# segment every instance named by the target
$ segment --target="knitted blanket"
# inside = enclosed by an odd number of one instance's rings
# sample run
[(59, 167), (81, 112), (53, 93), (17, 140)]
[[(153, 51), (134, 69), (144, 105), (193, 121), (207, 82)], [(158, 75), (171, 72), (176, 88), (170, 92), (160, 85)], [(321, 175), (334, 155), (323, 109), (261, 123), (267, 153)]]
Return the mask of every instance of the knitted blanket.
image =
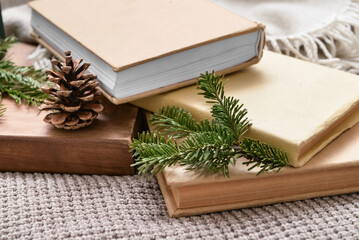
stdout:
[(353, 194), (320, 198), (224, 212), (176, 219), (169, 218), (161, 192), (155, 179), (145, 178), (138, 176), (121, 176), (123, 177), (46, 174), (0, 173), (0, 239), (132, 239), (262, 239), (359, 239), (359, 194)]
[[(162, 195), (156, 180), (137, 176), (92, 176), (28, 173), (0, 173), (0, 239), (172, 239), (347, 239), (359, 239), (359, 193), (321, 198), (223, 212), (176, 219), (169, 218)], [(253, 1), (215, 0), (219, 3), (250, 18), (267, 23), (268, 48), (272, 50), (348, 71), (358, 72), (358, 42), (359, 10), (357, 1), (326, 1), (320, 6), (313, 1), (293, 1), (289, 4), (283, 1), (264, 1), (260, 4), (253, 4)], [(5, 23), (9, 28), (14, 26), (15, 34), (19, 28), (15, 26), (28, 27), (28, 18), (22, 14), (29, 10), (22, 6), (3, 13)], [(39, 48), (32, 56), (38, 68), (47, 67), (49, 55), (45, 49)], [(303, 23), (300, 28), (279, 27), (280, 23), (299, 22)], [(308, 20), (309, 12), (319, 12), (322, 19)], [(324, 4), (337, 13), (331, 13), (322, 9)], [(26, 30), (22, 30), (20, 36), (23, 41), (27, 39), (21, 37)], [(314, 26), (310, 31), (305, 30), (309, 26)], [(307, 21), (297, 20), (304, 16)]]

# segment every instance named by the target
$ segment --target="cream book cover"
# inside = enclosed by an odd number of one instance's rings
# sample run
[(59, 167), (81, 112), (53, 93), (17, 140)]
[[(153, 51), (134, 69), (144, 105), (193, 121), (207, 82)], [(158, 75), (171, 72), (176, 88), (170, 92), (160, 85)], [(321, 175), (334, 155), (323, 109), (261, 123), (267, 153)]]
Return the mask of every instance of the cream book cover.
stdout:
[[(246, 136), (268, 143), (285, 151), (292, 166), (298, 167), (302, 166), (336, 137), (359, 121), (359, 76), (318, 65), (267, 51), (266, 50), (260, 63), (249, 68), (227, 75), (224, 79), (228, 81), (225, 87), (226, 96), (233, 96), (239, 99), (248, 110), (248, 116), (253, 124)], [(185, 108), (197, 119), (211, 118), (210, 109), (212, 104), (207, 104), (202, 96), (199, 95), (195, 85), (135, 101), (131, 103), (156, 113), (163, 106), (172, 105)]]
[(228, 73), (258, 62), (261, 57), (264, 44), (264, 26), (246, 19), (219, 6), (208, 0), (134, 0), (130, 1), (122, 0), (68, 0), (56, 1), (38, 0), (29, 3), (32, 10), (32, 25), (34, 33), (41, 43), (58, 53), (70, 50), (75, 58), (83, 58), (93, 64), (89, 70), (98, 75), (101, 85), (109, 95), (110, 100), (117, 104), (152, 94), (166, 91), (193, 83), (193, 79), (199, 76), (199, 69), (214, 69), (219, 72)]

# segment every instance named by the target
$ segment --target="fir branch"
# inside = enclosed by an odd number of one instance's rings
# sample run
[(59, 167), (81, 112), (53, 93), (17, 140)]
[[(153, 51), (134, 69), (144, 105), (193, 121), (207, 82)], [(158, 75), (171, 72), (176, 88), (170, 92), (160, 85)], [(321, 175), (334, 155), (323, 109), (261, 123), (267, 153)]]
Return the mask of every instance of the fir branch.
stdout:
[(182, 156), (180, 160), (180, 164), (186, 167), (187, 170), (192, 170), (196, 172), (201, 170), (205, 174), (212, 174), (220, 172), (225, 176), (229, 176), (229, 172), (228, 167), (229, 164), (235, 165), (236, 157), (236, 153), (232, 146), (232, 137), (226, 130), (222, 129), (224, 131), (220, 134), (217, 132), (203, 132), (193, 133), (187, 138), (183, 141), (179, 148)]
[(228, 165), (230, 164), (235, 165), (236, 153), (232, 146), (231, 136), (226, 136), (225, 133), (221, 136), (214, 132), (206, 132), (192, 133), (189, 137), (184, 140), (180, 146), (170, 138), (166, 140), (161, 134), (156, 132), (152, 133), (144, 132), (138, 135), (138, 139), (134, 139), (133, 143), (130, 145), (131, 151), (134, 151), (134, 157), (138, 157), (136, 163), (131, 166), (138, 166), (139, 174), (145, 175), (149, 171), (150, 167), (153, 167), (150, 172), (152, 176), (160, 172), (166, 167), (178, 164), (185, 166), (187, 170), (192, 170), (196, 172), (201, 170), (205, 174), (211, 174), (220, 172), (225, 176), (229, 176)]
[(160, 131), (167, 135), (171, 134), (172, 138), (182, 138), (186, 137), (191, 133), (195, 132), (197, 130), (196, 121), (192, 117), (190, 113), (184, 109), (176, 107), (171, 107), (167, 106), (162, 108), (158, 113), (153, 114), (150, 120), (150, 124), (155, 126), (155, 130)]
[[(278, 171), (285, 166), (289, 166), (287, 155), (280, 150), (259, 141), (246, 138), (242, 139), (242, 137), (250, 126), (250, 124), (246, 116), (247, 111), (239, 101), (233, 97), (226, 97), (224, 94), (224, 85), (221, 80), (221, 76), (217, 76), (213, 73), (202, 74), (198, 82), (198, 88), (202, 90), (200, 94), (209, 100), (208, 102), (213, 104), (211, 112), (215, 119), (211, 121), (207, 119), (202, 121), (197, 122), (193, 119), (191, 114), (185, 110), (177, 107), (170, 107), (162, 108), (159, 113), (152, 115), (150, 124), (155, 126), (156, 131), (161, 131), (164, 135), (156, 132), (152, 133), (146, 132), (139, 134), (138, 139), (134, 139), (130, 147), (136, 162), (131, 166), (138, 166), (139, 174), (146, 174), (149, 170), (153, 176), (160, 172), (165, 168), (177, 164), (186, 167), (187, 170), (197, 171), (201, 171), (206, 174), (222, 173), (223, 176), (229, 176), (229, 164), (235, 165), (237, 159), (243, 157), (247, 159), (243, 164), (250, 166), (248, 170), (258, 167), (260, 170), (258, 174), (275, 169)], [(174, 140), (182, 137), (182, 141), (178, 143)]]
[(6, 110), (6, 109), (3, 104), (0, 104), (0, 117), (3, 115)]
[(19, 104), (23, 99), (27, 105), (31, 104), (35, 106), (43, 102), (48, 96), (48, 95), (42, 92), (39, 88), (42, 84), (30, 76), (22, 75), (17, 73), (13, 73), (11, 69), (2, 69), (0, 64), (0, 92), (6, 93), (11, 97)]
[(1, 105), (2, 98), (2, 94), (0, 91), (0, 117), (3, 115), (6, 110), (5, 106), (2, 104)]
[(3, 115), (6, 110), (5, 106), (2, 104), (1, 105), (2, 95), (0, 91), (0, 117)]
[(138, 157), (136, 163), (130, 166), (139, 166), (138, 168), (139, 174), (145, 175), (149, 170), (152, 166), (151, 174), (152, 176), (162, 171), (165, 167), (174, 165), (180, 160), (178, 154), (179, 152), (177, 144), (171, 138), (165, 139), (161, 133), (153, 132), (154, 133), (147, 132), (143, 132), (140, 134), (138, 134), (138, 139), (134, 139), (132, 143), (129, 145), (134, 157)]
[(19, 66), (15, 65), (12, 61), (8, 60), (3, 60), (1, 61), (0, 62), (0, 69), (6, 70), (11, 73), (16, 74), (18, 74), (24, 77), (24, 83), (33, 87), (35, 87), (39, 88), (48, 83), (48, 80), (46, 74), (45, 74), (40, 70), (36, 70), (31, 66)]
[(206, 72), (205, 74), (201, 74), (200, 78), (198, 80), (198, 88), (204, 92), (198, 93), (206, 98), (211, 100), (206, 102), (214, 104), (211, 110), (212, 115), (218, 123), (222, 124), (230, 129), (234, 135), (237, 142), (245, 133), (251, 124), (246, 116), (248, 111), (243, 107), (243, 104), (239, 104), (239, 100), (232, 97), (226, 97), (224, 94), (224, 85), (222, 81), (223, 76), (216, 76), (214, 72), (210, 73)]
[(244, 138), (240, 144), (239, 153), (237, 157), (245, 157), (248, 161), (242, 163), (247, 166), (252, 165), (248, 170), (258, 167), (261, 169), (258, 173), (259, 174), (270, 170), (277, 169), (277, 171), (286, 166), (289, 166), (288, 158), (286, 153), (284, 153), (278, 149), (271, 146), (267, 144), (259, 142), (258, 140), (254, 140), (249, 138)]
[(16, 37), (12, 36), (10, 36), (4, 39), (0, 39), (0, 60), (4, 60), (2, 59), (4, 58), (6, 54), (8, 49), (14, 44), (18, 41)]
[(32, 67), (21, 66), (17, 66), (9, 60), (5, 60), (3, 59), (5, 55), (8, 48), (13, 44), (17, 42), (17, 39), (14, 37), (9, 37), (4, 40), (0, 40), (0, 58), (1, 56), (0, 65), (0, 93), (7, 93), (11, 97), (19, 104), (24, 100), (27, 105), (31, 104), (35, 106), (43, 102), (48, 96), (48, 95), (44, 93), (39, 89), (47, 82), (47, 78), (45, 74), (40, 70), (36, 70)]
[(165, 135), (169, 135), (175, 139), (183, 138), (188, 137), (191, 133), (202, 132), (219, 132), (223, 131), (223, 125), (216, 124), (215, 120), (209, 120), (207, 119), (197, 122), (193, 119), (191, 114), (185, 109), (173, 106), (168, 106), (163, 108), (157, 113), (151, 115), (150, 124), (153, 125), (156, 131), (164, 133)]

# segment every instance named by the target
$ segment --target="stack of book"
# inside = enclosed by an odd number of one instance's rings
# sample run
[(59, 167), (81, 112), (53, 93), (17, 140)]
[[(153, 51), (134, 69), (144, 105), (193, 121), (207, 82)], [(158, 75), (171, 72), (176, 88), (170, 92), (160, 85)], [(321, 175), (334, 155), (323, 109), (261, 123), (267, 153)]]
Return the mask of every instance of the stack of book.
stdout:
[[(227, 74), (226, 94), (240, 99), (249, 111), (248, 115), (253, 124), (248, 133), (249, 137), (256, 138), (286, 151), (292, 166), (302, 168), (287, 168), (278, 173), (270, 172), (256, 177), (256, 170), (246, 171), (240, 163), (230, 169), (230, 177), (198, 175), (176, 166), (165, 169), (158, 178), (170, 215), (174, 217), (259, 205), (355, 191), (359, 190), (359, 181), (356, 174), (359, 170), (358, 134), (359, 110), (359, 77), (348, 73), (342, 72), (262, 50), (264, 45), (264, 26), (247, 20), (206, 0), (193, 1), (187, 0), (124, 1), (110, 0), (103, 4), (99, 0), (55, 1), (38, 0), (29, 4), (33, 9), (32, 24), (35, 38), (59, 57), (65, 50), (71, 50), (74, 56), (94, 63), (90, 70), (98, 75), (103, 91), (110, 101), (117, 104), (128, 102), (155, 113), (163, 106), (172, 105), (186, 108), (197, 119), (210, 118), (210, 106), (197, 92), (195, 85), (168, 92), (168, 91), (194, 83), (199, 74), (208, 71)], [(260, 62), (249, 68), (244, 67)]]
[[(228, 81), (225, 89), (226, 95), (238, 98), (248, 109), (248, 115), (253, 125), (246, 134), (252, 138), (261, 140), (286, 151), (291, 165), (299, 168), (285, 168), (278, 172), (268, 172), (257, 176), (258, 169), (248, 170), (238, 161), (236, 167), (230, 167), (230, 179), (219, 175), (206, 177), (186, 170), (178, 166), (167, 168), (157, 176), (171, 216), (176, 217), (237, 208), (267, 204), (276, 202), (297, 200), (312, 197), (359, 191), (359, 123), (359, 76), (270, 52), (265, 51), (263, 58), (258, 64), (248, 69), (230, 74), (225, 77)], [(133, 104), (154, 112), (164, 105), (172, 105), (185, 108), (197, 119), (211, 118), (210, 110), (211, 104), (207, 104), (194, 85), (174, 91), (135, 101)], [(352, 128), (343, 134), (348, 128)]]

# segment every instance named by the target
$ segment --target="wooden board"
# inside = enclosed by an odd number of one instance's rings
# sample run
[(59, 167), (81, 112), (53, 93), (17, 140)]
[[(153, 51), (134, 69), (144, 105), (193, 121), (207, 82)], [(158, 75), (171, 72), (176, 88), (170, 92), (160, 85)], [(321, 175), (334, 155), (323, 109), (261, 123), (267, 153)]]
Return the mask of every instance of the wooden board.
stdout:
[[(70, 131), (58, 129), (47, 123), (42, 122), (46, 112), (39, 113), (37, 108), (16, 104), (13, 100), (5, 95), (2, 102), (7, 109), (3, 116), (0, 119), (0, 171), (40, 172), (57, 173), (102, 174), (116, 175), (129, 174), (133, 174), (134, 170), (130, 165), (133, 161), (128, 145), (140, 127), (141, 122), (138, 108), (132, 105), (127, 104), (116, 106), (104, 99), (105, 110), (99, 116), (90, 126), (74, 131)], [(10, 50), (10, 58), (14, 60), (17, 64), (28, 65), (29, 63), (26, 57), (28, 53), (34, 50), (34, 46), (25, 44), (15, 45), (15, 48)]]
[(38, 114), (37, 108), (16, 104), (10, 97), (5, 97), (2, 102), (7, 109), (3, 116), (0, 119), (0, 171), (38, 172), (59, 173), (96, 174), (122, 175), (133, 174), (134, 170), (130, 166), (133, 162), (132, 158), (128, 145), (137, 132), (140, 124), (138, 107), (128, 104), (115, 106), (106, 102), (104, 111), (90, 126), (74, 131), (69, 131), (61, 129), (57, 129), (51, 125), (43, 122), (43, 118), (46, 112)]

